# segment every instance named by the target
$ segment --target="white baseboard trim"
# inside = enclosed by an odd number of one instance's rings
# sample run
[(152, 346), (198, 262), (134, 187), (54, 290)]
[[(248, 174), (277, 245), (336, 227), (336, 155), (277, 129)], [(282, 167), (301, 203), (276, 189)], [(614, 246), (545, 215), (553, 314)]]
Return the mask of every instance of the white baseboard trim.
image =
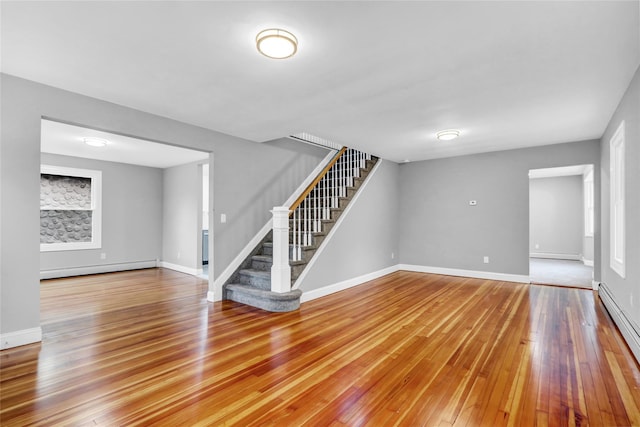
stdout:
[(340, 282), (321, 288), (308, 291), (303, 291), (301, 298), (301, 302), (306, 302), (344, 290), (401, 270), (444, 275), (476, 278), (523, 283), (530, 283), (529, 276), (481, 271), (476, 271), (456, 269), (436, 267), (421, 266), (404, 264), (396, 264), (396, 265)]
[(600, 286), (600, 282), (593, 280), (592, 281), (592, 289), (596, 291), (598, 291)]
[(585, 266), (594, 267), (594, 260), (590, 260), (583, 258), (582, 257), (582, 261)]
[[(227, 266), (215, 280), (213, 286), (221, 295), (222, 287), (238, 268), (241, 264), (264, 238), (272, 228), (272, 219), (270, 218), (267, 222), (245, 246)], [(336, 150), (330, 150), (328, 154), (324, 158), (282, 205), (283, 206), (291, 206), (317, 176), (333, 158), (338, 151)]]
[(552, 253), (530, 253), (530, 258), (556, 259), (569, 260), (574, 260), (581, 261), (583, 257), (579, 254), (572, 254)]
[(42, 341), (42, 330), (39, 326), (35, 328), (33, 328), (0, 334), (0, 350), (3, 350), (11, 348), (34, 343)]
[(619, 306), (616, 302), (613, 296), (604, 283), (602, 283), (598, 292), (603, 303), (613, 320), (617, 326), (630, 349), (638, 362), (640, 364), (640, 327), (635, 327), (624, 311)]
[(203, 269), (197, 269), (184, 266), (166, 262), (164, 261), (160, 261), (158, 267), (165, 268), (184, 273), (196, 276), (199, 276), (203, 274)]
[(154, 268), (158, 266), (156, 260), (152, 260), (148, 261), (144, 261), (123, 263), (108, 264), (89, 266), (47, 270), (40, 271), (40, 279), (47, 279), (96, 274), (120, 271), (134, 270), (148, 268)]
[(399, 264), (397, 270), (404, 270), (408, 271), (428, 273), (444, 275), (465, 277), (485, 279), (501, 281), (505, 281), (521, 283), (530, 283), (530, 277), (527, 275), (522, 275), (502, 273), (496, 272), (478, 271), (448, 268), (425, 266), (403, 264)]
[(380, 270), (343, 281), (327, 286), (321, 288), (308, 291), (303, 291), (301, 298), (301, 303), (309, 301), (335, 293), (364, 283), (394, 272), (398, 271), (398, 265), (394, 265)]
[(316, 261), (320, 258), (320, 256), (349, 213), (353, 206), (355, 206), (358, 199), (364, 192), (365, 189), (368, 184), (377, 171), (382, 162), (380, 159), (374, 166), (359, 189), (348, 204), (320, 245), (316, 252), (300, 275), (296, 280), (291, 289), (298, 289), (302, 284), (307, 275), (311, 270)]
[(218, 289), (222, 290), (222, 287), (225, 283), (233, 274), (236, 270), (268, 233), (272, 228), (272, 222), (271, 218), (245, 246), (232, 261), (231, 261), (214, 282), (214, 289), (218, 290)]

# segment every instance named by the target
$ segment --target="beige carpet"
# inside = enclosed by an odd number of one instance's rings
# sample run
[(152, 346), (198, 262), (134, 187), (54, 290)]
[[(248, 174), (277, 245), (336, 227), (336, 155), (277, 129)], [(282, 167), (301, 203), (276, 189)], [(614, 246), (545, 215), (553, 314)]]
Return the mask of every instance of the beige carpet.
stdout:
[(530, 278), (532, 283), (587, 288), (592, 289), (593, 268), (586, 266), (580, 261), (549, 259), (535, 258), (530, 258)]

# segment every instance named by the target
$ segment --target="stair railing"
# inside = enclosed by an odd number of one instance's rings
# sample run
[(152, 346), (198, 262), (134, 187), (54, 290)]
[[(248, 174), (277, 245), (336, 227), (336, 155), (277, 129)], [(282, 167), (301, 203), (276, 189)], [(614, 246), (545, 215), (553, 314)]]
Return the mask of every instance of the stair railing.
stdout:
[(271, 286), (273, 292), (288, 292), (291, 287), (291, 271), (289, 261), (300, 261), (303, 257), (303, 248), (314, 244), (314, 233), (322, 232), (322, 221), (331, 219), (331, 209), (339, 208), (340, 198), (347, 197), (347, 188), (354, 185), (354, 179), (359, 177), (361, 168), (366, 168), (366, 161), (371, 159), (371, 155), (356, 150), (343, 147), (290, 207), (277, 207), (272, 210), (273, 216), (273, 264), (271, 272)]

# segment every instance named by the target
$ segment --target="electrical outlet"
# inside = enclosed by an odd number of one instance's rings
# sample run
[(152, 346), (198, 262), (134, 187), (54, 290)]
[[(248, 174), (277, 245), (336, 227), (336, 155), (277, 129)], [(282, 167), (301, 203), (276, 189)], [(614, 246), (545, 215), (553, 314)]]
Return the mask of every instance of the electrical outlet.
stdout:
[(391, 259), (394, 259), (395, 258), (395, 254), (393, 251), (391, 254)]
[(539, 249), (540, 246), (537, 242), (535, 245), (535, 249)]
[(179, 260), (181, 256), (181, 252), (179, 250), (177, 253), (177, 257)]
[(222, 223), (226, 223), (227, 221), (227, 219), (226, 214), (222, 213), (220, 216), (220, 222)]
[(488, 256), (484, 256), (483, 261), (486, 264), (490, 263), (489, 262), (489, 258)]
[(107, 257), (106, 253), (101, 253), (100, 255), (100, 259), (103, 260), (105, 260)]

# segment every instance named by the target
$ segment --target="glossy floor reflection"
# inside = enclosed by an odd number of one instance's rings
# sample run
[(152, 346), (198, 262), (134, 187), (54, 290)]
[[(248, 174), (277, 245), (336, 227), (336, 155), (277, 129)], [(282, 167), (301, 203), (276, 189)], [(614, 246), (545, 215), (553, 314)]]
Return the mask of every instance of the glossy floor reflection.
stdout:
[(311, 425), (454, 425), (459, 426), (608, 425), (625, 426), (640, 425), (640, 371), (595, 293), (586, 290), (404, 272), (397, 272), (331, 296), (304, 303), (299, 311), (273, 314), (232, 302), (208, 303), (205, 298), (207, 286), (204, 280), (168, 270), (151, 270), (42, 281), (43, 343), (0, 352), (0, 423), (4, 426), (45, 425), (239, 425)]

